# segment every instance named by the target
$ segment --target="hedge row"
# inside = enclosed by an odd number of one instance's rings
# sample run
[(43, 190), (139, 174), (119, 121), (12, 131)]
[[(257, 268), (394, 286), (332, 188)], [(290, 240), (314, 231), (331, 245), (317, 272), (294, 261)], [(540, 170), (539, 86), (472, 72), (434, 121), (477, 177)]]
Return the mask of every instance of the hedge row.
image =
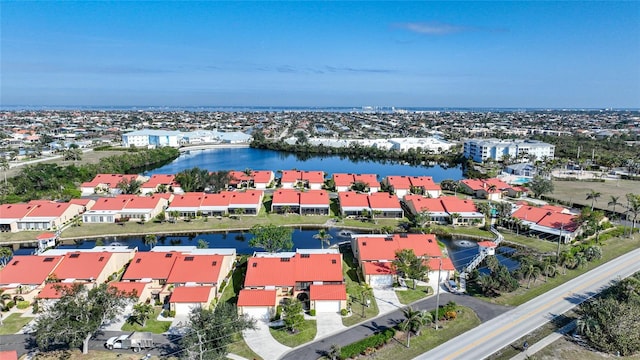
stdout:
[(364, 353), (369, 349), (374, 349), (378, 347), (387, 343), (391, 339), (395, 336), (395, 331), (393, 328), (389, 328), (380, 333), (371, 336), (364, 339), (341, 348), (340, 358), (345, 359), (352, 358)]

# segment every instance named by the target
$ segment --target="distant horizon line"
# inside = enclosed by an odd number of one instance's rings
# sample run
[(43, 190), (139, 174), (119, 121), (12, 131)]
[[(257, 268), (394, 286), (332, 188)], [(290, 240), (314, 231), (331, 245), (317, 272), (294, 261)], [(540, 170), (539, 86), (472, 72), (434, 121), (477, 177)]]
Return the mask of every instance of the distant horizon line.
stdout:
[(358, 106), (331, 106), (265, 105), (0, 105), (0, 111), (39, 110), (43, 111), (50, 110), (152, 110), (161, 111), (184, 110), (218, 111), (247, 109), (254, 111), (285, 111), (289, 110), (330, 111), (379, 112), (400, 111), (468, 111), (476, 110), (489, 111), (640, 111), (640, 107), (497, 107), (475, 106), (393, 106), (362, 105)]

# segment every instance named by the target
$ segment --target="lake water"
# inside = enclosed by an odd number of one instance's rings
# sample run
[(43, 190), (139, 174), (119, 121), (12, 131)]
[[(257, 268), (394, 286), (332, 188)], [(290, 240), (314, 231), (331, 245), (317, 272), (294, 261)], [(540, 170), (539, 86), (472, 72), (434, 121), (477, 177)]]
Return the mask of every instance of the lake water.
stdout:
[(329, 178), (333, 173), (368, 173), (377, 174), (380, 180), (389, 175), (424, 176), (432, 176), (436, 183), (446, 179), (459, 180), (463, 178), (461, 167), (448, 168), (438, 165), (428, 167), (424, 166), (412, 166), (394, 162), (356, 161), (338, 156), (316, 156), (306, 159), (301, 159), (294, 154), (268, 150), (249, 148), (229, 148), (227, 149), (219, 149), (197, 150), (182, 154), (170, 164), (164, 166), (145, 173), (145, 175), (160, 174), (174, 174), (184, 170), (199, 167), (210, 171), (227, 170), (244, 170), (248, 168), (256, 170), (269, 170), (273, 171), (294, 169), (311, 171), (316, 170), (324, 171)]
[[(466, 265), (472, 261), (479, 251), (478, 241), (462, 239), (438, 239), (447, 246), (449, 256), (457, 270), (462, 270)], [(519, 267), (519, 262), (511, 257), (516, 250), (507, 246), (501, 245), (496, 250), (496, 256), (501, 265), (505, 265), (511, 272)], [(490, 271), (485, 267), (481, 266), (477, 269), (482, 273), (487, 273)]]

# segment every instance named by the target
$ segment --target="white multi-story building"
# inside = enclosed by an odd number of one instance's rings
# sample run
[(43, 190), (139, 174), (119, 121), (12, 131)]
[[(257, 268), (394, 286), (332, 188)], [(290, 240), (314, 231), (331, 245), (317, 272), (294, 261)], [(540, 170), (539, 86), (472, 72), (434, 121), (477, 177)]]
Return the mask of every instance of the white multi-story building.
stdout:
[(496, 161), (501, 161), (504, 155), (509, 155), (514, 161), (521, 162), (529, 161), (532, 156), (539, 160), (545, 157), (553, 160), (554, 154), (555, 146), (550, 144), (534, 140), (512, 140), (490, 139), (469, 139), (464, 142), (464, 150), (463, 154), (465, 158), (471, 159), (476, 162), (482, 162), (488, 159), (492, 159)]
[(183, 134), (178, 131), (156, 130), (145, 129), (127, 133), (122, 135), (122, 141), (123, 147), (129, 147), (131, 146), (147, 148), (152, 147), (152, 148), (163, 147), (179, 147)]

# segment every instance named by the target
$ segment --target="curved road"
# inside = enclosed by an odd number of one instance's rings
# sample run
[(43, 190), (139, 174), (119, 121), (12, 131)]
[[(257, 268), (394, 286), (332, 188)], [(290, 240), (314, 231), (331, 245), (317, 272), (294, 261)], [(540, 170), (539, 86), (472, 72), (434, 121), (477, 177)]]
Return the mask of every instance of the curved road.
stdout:
[[(370, 320), (315, 342), (293, 349), (284, 355), (281, 359), (304, 360), (316, 360), (328, 351), (333, 344), (344, 346), (369, 336), (386, 328), (394, 326), (404, 318), (400, 310), (398, 310)], [(465, 295), (456, 295), (444, 292), (440, 293), (440, 304), (443, 305), (450, 301), (453, 301), (460, 305), (466, 306), (473, 309), (478, 315), (481, 321), (485, 322), (509, 310), (510, 308), (485, 302)], [(436, 297), (433, 296), (413, 304), (412, 307), (415, 309), (434, 310), (436, 306)], [(359, 316), (355, 314), (352, 316)]]
[(486, 322), (475, 328), (415, 358), (418, 359), (441, 359), (445, 360), (458, 359), (482, 359), (487, 357), (548, 322), (556, 316), (565, 313), (610, 285), (611, 281), (616, 279), (625, 278), (640, 270), (640, 249), (635, 250), (606, 263), (516, 308)]

